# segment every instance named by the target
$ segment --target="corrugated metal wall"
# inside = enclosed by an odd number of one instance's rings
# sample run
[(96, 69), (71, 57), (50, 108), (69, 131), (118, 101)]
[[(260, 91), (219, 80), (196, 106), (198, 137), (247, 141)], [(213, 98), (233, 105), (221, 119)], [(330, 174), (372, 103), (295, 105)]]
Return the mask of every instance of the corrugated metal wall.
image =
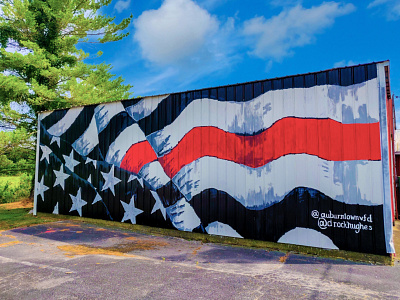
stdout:
[(307, 74), (241, 84), (69, 109), (40, 114), (39, 127), (38, 164), (35, 207), (38, 211), (68, 214), (191, 231), (329, 248), (382, 254), (391, 251), (391, 229), (386, 226), (385, 208), (390, 202), (384, 192), (385, 167), (389, 160), (382, 147), (388, 147), (383, 141), (382, 111), (387, 109), (380, 104), (380, 82), (376, 63)]

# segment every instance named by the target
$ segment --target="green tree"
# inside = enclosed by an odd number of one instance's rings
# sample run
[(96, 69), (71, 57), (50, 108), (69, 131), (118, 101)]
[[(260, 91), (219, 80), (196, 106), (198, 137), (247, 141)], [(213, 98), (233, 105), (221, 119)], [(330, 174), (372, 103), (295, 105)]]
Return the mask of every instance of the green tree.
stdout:
[[(84, 63), (89, 54), (77, 48), (78, 43), (106, 43), (120, 40), (130, 34), (124, 31), (131, 22), (132, 16), (116, 24), (113, 17), (102, 14), (101, 9), (110, 4), (112, 0), (0, 0), (0, 130), (9, 129), (14, 131), (0, 133), (0, 171), (4, 174), (14, 174), (20, 170), (25, 170), (32, 174), (34, 167), (35, 145), (37, 121), (37, 113), (41, 111), (65, 108), (73, 106), (113, 101), (129, 98), (131, 86), (123, 84), (123, 79), (110, 73), (112, 66), (105, 64), (95, 65)], [(102, 54), (98, 51), (97, 56)]]
[(33, 173), (34, 169), (35, 161), (35, 154), (33, 142), (32, 138), (25, 128), (20, 128), (10, 131), (0, 131), (0, 175), (14, 175), (18, 174), (22, 172), (29, 173)]
[[(110, 4), (112, 0), (0, 0), (0, 121), (3, 127), (18, 128), (25, 128), (27, 133), (34, 135), (37, 125), (36, 118), (39, 111), (65, 108), (73, 106), (119, 100), (130, 97), (131, 85), (124, 85), (121, 77), (116, 78), (110, 72), (111, 66), (106, 64), (92, 65), (83, 61), (90, 55), (77, 48), (78, 43), (104, 43), (120, 40), (129, 34), (124, 31), (130, 23), (132, 16), (123, 20), (118, 24), (114, 23), (114, 18), (101, 13), (101, 8)], [(13, 102), (23, 106), (28, 109), (24, 111), (13, 108)]]

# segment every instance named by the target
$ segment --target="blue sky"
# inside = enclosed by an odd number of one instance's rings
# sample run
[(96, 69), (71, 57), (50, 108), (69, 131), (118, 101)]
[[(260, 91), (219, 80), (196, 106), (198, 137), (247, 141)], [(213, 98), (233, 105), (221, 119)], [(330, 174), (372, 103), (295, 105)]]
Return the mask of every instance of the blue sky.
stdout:
[[(81, 44), (82, 49), (94, 55), (99, 50), (103, 51), (103, 56), (89, 60), (88, 63), (99, 63), (104, 62), (113, 66), (113, 73), (124, 78), (125, 82), (133, 85), (134, 96), (146, 96), (250, 81), (316, 71), (337, 67), (386, 60), (390, 60), (392, 93), (400, 96), (400, 0), (375, 0), (336, 2), (305, 1), (285, 0), (244, 1), (236, 0), (150, 0), (146, 1), (120, 0), (111, 3), (103, 12), (116, 17), (116, 21), (133, 14), (133, 22), (129, 27), (130, 35), (122, 41), (102, 45), (98, 44)], [(400, 122), (400, 98), (396, 100), (397, 115)]]

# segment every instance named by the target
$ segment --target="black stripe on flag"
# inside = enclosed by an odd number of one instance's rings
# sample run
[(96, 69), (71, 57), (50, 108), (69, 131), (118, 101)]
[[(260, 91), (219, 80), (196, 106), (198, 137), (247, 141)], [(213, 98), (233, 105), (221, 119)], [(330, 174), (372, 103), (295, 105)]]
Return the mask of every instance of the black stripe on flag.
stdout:
[(169, 181), (169, 182), (160, 188), (156, 190), (156, 191), (160, 198), (165, 208), (166, 207), (167, 207), (174, 204), (179, 200), (184, 197), (177, 187), (176, 186), (172, 181)]
[[(353, 204), (347, 204), (334, 200), (320, 192), (310, 188), (298, 187), (287, 194), (283, 200), (263, 210), (249, 210), (227, 193), (213, 189), (205, 190), (193, 197), (190, 203), (201, 220), (204, 227), (213, 222), (218, 221), (229, 225), (243, 237), (250, 239), (266, 240), (276, 242), (287, 232), (297, 227), (308, 228), (318, 231), (330, 238), (339, 249), (360, 252), (386, 254), (383, 223), (383, 205), (372, 206)], [(313, 210), (329, 213), (361, 216), (366, 215), (372, 215), (372, 230), (362, 230), (358, 233), (353, 229), (349, 229), (329, 227), (322, 230), (318, 225), (318, 219), (312, 218), (310, 214)], [(345, 220), (333, 220), (341, 223)], [(355, 220), (350, 222), (358, 224)], [(223, 207), (223, 211), (218, 210)]]
[(64, 140), (71, 145), (85, 132), (89, 125), (92, 120), (96, 106), (86, 106), (80, 113), (76, 119), (66, 131), (59, 137)]
[(121, 102), (125, 109), (128, 107), (132, 106), (136, 104), (142, 100), (143, 98), (141, 97), (139, 98), (138, 98), (126, 100), (121, 101)]
[(48, 129), (50, 128), (64, 117), (68, 111), (67, 109), (63, 110), (57, 110), (52, 112), (41, 120), (40, 122), (44, 127), (44, 128)]
[(127, 112), (123, 111), (112, 117), (107, 125), (99, 135), (99, 150), (103, 157), (106, 157), (107, 152), (110, 146), (124, 129), (136, 122), (129, 116)]

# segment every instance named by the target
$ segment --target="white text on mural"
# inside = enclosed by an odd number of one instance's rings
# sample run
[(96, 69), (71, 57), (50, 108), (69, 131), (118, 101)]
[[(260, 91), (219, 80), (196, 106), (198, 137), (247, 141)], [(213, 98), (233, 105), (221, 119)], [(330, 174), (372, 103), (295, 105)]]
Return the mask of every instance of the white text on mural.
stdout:
[(372, 225), (373, 221), (372, 218), (372, 214), (356, 215), (352, 215), (344, 213), (345, 214), (334, 214), (330, 211), (327, 213), (321, 213), (317, 210), (313, 210), (311, 213), (311, 216), (316, 219), (318, 219), (318, 224), (319, 228), (324, 229), (329, 227), (355, 230), (356, 233), (358, 233), (362, 230), (367, 230), (369, 231), (373, 229)]

